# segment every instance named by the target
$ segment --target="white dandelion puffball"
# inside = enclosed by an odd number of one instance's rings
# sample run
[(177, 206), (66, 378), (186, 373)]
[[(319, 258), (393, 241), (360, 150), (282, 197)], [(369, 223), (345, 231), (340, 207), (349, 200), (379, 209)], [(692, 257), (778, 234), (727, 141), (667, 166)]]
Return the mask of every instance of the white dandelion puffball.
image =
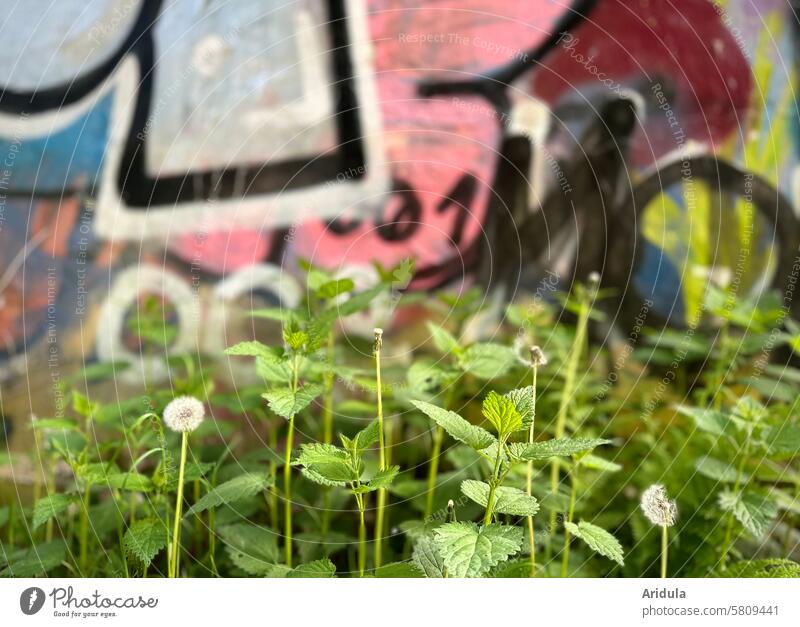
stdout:
[(191, 396), (182, 396), (174, 399), (165, 407), (163, 414), (163, 418), (164, 422), (169, 429), (181, 433), (191, 432), (195, 430), (203, 420), (205, 415), (205, 408), (202, 402), (196, 398)]
[(670, 501), (664, 486), (659, 484), (650, 486), (642, 495), (641, 502), (641, 507), (648, 520), (655, 525), (662, 526), (672, 526), (675, 522), (677, 514), (677, 507), (675, 501)]
[(546, 365), (548, 361), (542, 349), (538, 346), (532, 346), (530, 350), (531, 358), (531, 362), (533, 366), (537, 367)]

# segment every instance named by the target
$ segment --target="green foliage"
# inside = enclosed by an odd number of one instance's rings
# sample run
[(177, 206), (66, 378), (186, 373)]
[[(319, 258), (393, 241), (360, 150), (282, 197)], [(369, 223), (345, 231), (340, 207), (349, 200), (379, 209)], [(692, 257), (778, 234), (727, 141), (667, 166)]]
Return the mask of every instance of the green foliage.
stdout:
[(473, 425), (454, 412), (446, 410), (423, 401), (412, 401), (413, 405), (424, 413), (447, 432), (453, 438), (477, 450), (485, 449), (497, 440), (483, 428)]
[(468, 522), (456, 522), (443, 525), (434, 531), (435, 546), (440, 555), (445, 569), (450, 577), (479, 577), (485, 574), (493, 567), (517, 552), (521, 549), (523, 532), (520, 528), (497, 524), (482, 526)]
[(534, 443), (517, 449), (519, 458), (525, 460), (546, 460), (555, 457), (567, 457), (590, 451), (599, 446), (610, 443), (610, 441), (605, 439), (591, 438), (558, 438)]
[(168, 540), (168, 530), (163, 521), (150, 518), (136, 521), (128, 528), (123, 538), (123, 544), (127, 552), (144, 565), (149, 565), (157, 554), (166, 547)]
[(69, 493), (55, 493), (41, 499), (36, 502), (34, 506), (32, 524), (32, 528), (36, 529), (52, 518), (57, 516), (66, 510), (69, 505), (74, 501), (74, 495)]
[(593, 524), (582, 521), (577, 524), (569, 522), (565, 522), (565, 526), (570, 533), (584, 542), (595, 552), (608, 558), (616, 562), (621, 565), (624, 565), (624, 557), (622, 545), (614, 536), (607, 531)]
[(261, 473), (248, 473), (234, 478), (212, 489), (195, 503), (186, 513), (186, 517), (209, 509), (233, 503), (245, 499), (266, 489), (272, 485), (273, 479), (269, 475)]
[[(539, 510), (539, 505), (535, 497), (529, 496), (521, 490), (511, 487), (500, 486), (496, 488), (495, 495), (494, 511), (498, 513), (519, 516), (534, 516)], [(465, 480), (461, 485), (461, 492), (476, 503), (487, 508), (490, 487), (487, 483), (474, 480)]]

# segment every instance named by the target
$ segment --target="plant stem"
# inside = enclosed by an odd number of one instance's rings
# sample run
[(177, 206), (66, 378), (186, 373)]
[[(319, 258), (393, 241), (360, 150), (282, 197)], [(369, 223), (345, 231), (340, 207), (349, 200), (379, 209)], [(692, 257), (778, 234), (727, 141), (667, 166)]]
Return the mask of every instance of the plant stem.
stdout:
[[(291, 458), (293, 445), (295, 417), (293, 413), (289, 420), (284, 463), (284, 513), (285, 535), (285, 562), (288, 567), (292, 567), (292, 495)], [(296, 352), (293, 357), (292, 374), (292, 393), (296, 394), (298, 386), (299, 356)]]
[[(333, 371), (335, 343), (333, 333), (329, 333), (326, 352), (328, 366), (328, 370), (325, 375), (324, 380), (323, 432), (323, 443), (330, 444), (333, 438), (333, 411), (334, 399), (333, 395), (334, 383), (334, 375)], [(323, 492), (323, 505), (321, 527), (321, 534), (324, 542), (327, 537), (330, 526), (330, 488), (325, 488)]]
[[(382, 395), (381, 366), (382, 330), (375, 329), (375, 368), (377, 403), (377, 414), (379, 426), (379, 466), (382, 471), (386, 469), (386, 459), (383, 412)], [(374, 563), (376, 568), (381, 567), (384, 518), (384, 513), (387, 493), (385, 488), (380, 488), (378, 492), (378, 500), (375, 525), (375, 542)]]
[[(737, 467), (737, 474), (733, 489), (733, 493), (739, 496), (743, 490), (742, 482), (745, 463), (748, 457), (750, 448), (751, 433), (749, 430), (746, 436), (743, 452), (741, 450), (739, 463)], [(722, 551), (720, 561), (722, 569), (725, 570), (727, 566), (727, 558), (731, 547), (734, 522), (734, 515), (732, 509), (728, 514), (725, 537)]]
[(668, 550), (668, 525), (662, 525), (661, 552), (661, 578), (667, 578)]
[(359, 510), (358, 557), (359, 576), (363, 577), (365, 572), (366, 558), (366, 535), (365, 512), (365, 502), (363, 494), (357, 494), (356, 499)]
[[(555, 437), (560, 438), (564, 436), (568, 411), (573, 394), (577, 372), (587, 333), (590, 310), (590, 303), (587, 295), (582, 295), (581, 298), (575, 337), (570, 351), (565, 378), (565, 383), (559, 405), (555, 431)], [(559, 457), (554, 457), (551, 463), (551, 493), (554, 497), (558, 492), (560, 469), (560, 461)], [(550, 513), (549, 527), (551, 531), (548, 535), (547, 550), (548, 560), (552, 554), (552, 531), (556, 526), (556, 513), (554, 509)]]
[(86, 572), (88, 556), (88, 523), (89, 519), (88, 512), (90, 506), (91, 496), (91, 484), (87, 482), (84, 489), (83, 508), (82, 506), (79, 529), (79, 569), (82, 576), (87, 576)]
[(181, 453), (175, 510), (175, 516), (173, 530), (171, 564), (168, 569), (169, 578), (174, 578), (178, 576), (180, 551), (180, 529), (182, 514), (183, 498), (184, 476), (188, 444), (188, 432), (182, 432)]
[[(533, 516), (528, 516), (527, 521), (530, 549), (530, 554), (531, 578), (536, 576), (535, 537)], [(534, 443), (534, 428), (536, 409), (536, 395), (538, 366), (534, 364), (533, 369), (532, 394), (532, 409), (531, 422), (528, 437), (528, 444)], [(533, 470), (533, 460), (527, 462), (527, 479), (526, 492), (528, 496), (532, 496)]]
[[(571, 485), (570, 502), (567, 521), (571, 523), (573, 521), (577, 490), (577, 465), (572, 471), (570, 475), (571, 481)], [(564, 547), (562, 555), (562, 560), (561, 577), (565, 579), (568, 575), (568, 566), (570, 550), (570, 540), (571, 534), (565, 525), (564, 536)]]
[(502, 441), (498, 443), (498, 449), (492, 476), (490, 483), (490, 486), (484, 518), (483, 525), (486, 526), (491, 524), (494, 506), (494, 501), (496, 489), (500, 481), (499, 474), (502, 452), (504, 443)]
[[(444, 437), (444, 429), (438, 424), (433, 434), (432, 447), (428, 476), (425, 514), (424, 519), (429, 519), (433, 512), (433, 508), (438, 472), (439, 460), (441, 453), (441, 449)], [(449, 387), (444, 399), (443, 409), (449, 410), (452, 404), (457, 378)]]

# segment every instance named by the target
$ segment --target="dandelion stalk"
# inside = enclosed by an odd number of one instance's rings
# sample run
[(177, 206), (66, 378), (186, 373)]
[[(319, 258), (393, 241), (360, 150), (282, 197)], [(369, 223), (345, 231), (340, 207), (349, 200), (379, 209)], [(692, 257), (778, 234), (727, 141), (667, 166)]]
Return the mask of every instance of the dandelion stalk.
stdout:
[(168, 578), (176, 578), (179, 573), (180, 551), (180, 536), (184, 489), (185, 470), (188, 448), (188, 437), (201, 423), (205, 414), (205, 409), (202, 402), (193, 397), (183, 396), (175, 399), (166, 406), (163, 417), (167, 427), (176, 432), (181, 434), (181, 449), (172, 539), (168, 562)]
[[(581, 289), (579, 293), (579, 304), (578, 317), (575, 336), (570, 350), (565, 377), (565, 382), (559, 405), (555, 430), (555, 437), (560, 438), (564, 437), (568, 412), (574, 392), (578, 369), (586, 340), (592, 298), (596, 292), (599, 276), (593, 272), (589, 279), (589, 290)], [(559, 457), (554, 457), (551, 463), (551, 493), (555, 496), (558, 491), (560, 471), (560, 461)], [(549, 529), (556, 529), (556, 511), (551, 511)], [(552, 534), (548, 534), (548, 558), (552, 552)]]
[[(536, 411), (536, 400), (538, 368), (548, 362), (541, 348), (534, 346), (531, 349), (532, 384), (531, 405), (531, 419), (528, 436), (528, 443), (533, 445), (534, 439), (534, 430)], [(531, 578), (536, 576), (535, 536), (533, 516), (528, 516), (527, 521), (530, 549)], [(526, 492), (528, 496), (532, 496), (533, 470), (533, 460), (527, 462)]]
[(649, 487), (642, 495), (641, 507), (646, 518), (654, 525), (661, 527), (661, 567), (660, 572), (661, 578), (667, 578), (668, 552), (668, 528), (674, 525), (677, 514), (677, 507), (674, 501), (670, 501), (663, 485), (657, 484)]
[[(382, 395), (381, 367), (382, 329), (376, 328), (374, 332), (374, 348), (378, 422), (379, 428), (379, 467), (381, 471), (386, 470), (386, 459), (383, 412)], [(380, 488), (377, 495), (378, 501), (376, 513), (375, 532), (375, 551), (374, 556), (375, 568), (380, 567), (382, 562), (382, 552), (384, 517), (387, 493), (385, 488)]]
[[(284, 512), (285, 546), (285, 562), (287, 566), (292, 567), (292, 489), (291, 458), (293, 446), (295, 418), (293, 413), (289, 420), (288, 430), (286, 440), (284, 467)], [(292, 394), (296, 395), (298, 387), (299, 359), (299, 354), (295, 352), (292, 363)]]

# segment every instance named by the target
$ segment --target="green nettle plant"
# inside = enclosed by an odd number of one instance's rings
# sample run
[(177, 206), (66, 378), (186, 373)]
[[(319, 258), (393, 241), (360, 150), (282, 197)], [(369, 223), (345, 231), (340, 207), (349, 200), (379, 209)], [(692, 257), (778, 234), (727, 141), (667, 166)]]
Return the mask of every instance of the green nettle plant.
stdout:
[[(364, 576), (366, 565), (366, 498), (369, 492), (385, 490), (392, 482), (399, 471), (399, 466), (386, 466), (382, 463), (377, 472), (368, 480), (364, 480), (365, 466), (363, 456), (366, 450), (381, 439), (382, 420), (376, 419), (351, 439), (340, 435), (343, 448), (327, 444), (303, 444), (300, 454), (294, 464), (302, 466), (304, 476), (320, 485), (347, 488), (355, 499), (359, 513), (358, 550), (358, 571), (360, 576)], [(376, 521), (376, 543), (379, 539)]]
[[(602, 294), (594, 280), (566, 294), (513, 302), (498, 321), (477, 289), (461, 294), (412, 295), (401, 293), (411, 274), (408, 262), (391, 269), (376, 268), (381, 283), (359, 292), (351, 279), (303, 263), (306, 292), (294, 308), (261, 308), (252, 312), (254, 338), (231, 346), (225, 353), (252, 359), (251, 376), (241, 375), (216, 355), (165, 357), (169, 386), (148, 372), (143, 390), (105, 403), (99, 390), (111, 387), (124, 364), (92, 364), (61, 384), (56, 414), (31, 417), (32, 452), (0, 451), (0, 471), (11, 465), (18, 489), (0, 488), (0, 576), (253, 577), (485, 577), (650, 576), (683, 576), (799, 577), (800, 434), (795, 405), (800, 373), (784, 355), (800, 349), (800, 326), (771, 294), (737, 300), (730, 291), (708, 289), (703, 320), (685, 330), (648, 329), (643, 321), (623, 347), (590, 344), (589, 323), (598, 316), (592, 305)], [(148, 301), (129, 323), (153, 366), (174, 332), (169, 309)], [(396, 335), (382, 332), (364, 311), (389, 293), (397, 306)], [(358, 313), (366, 331), (340, 338), (339, 322)], [(37, 469), (25, 491), (28, 467)], [(414, 346), (387, 354), (390, 346)]]

